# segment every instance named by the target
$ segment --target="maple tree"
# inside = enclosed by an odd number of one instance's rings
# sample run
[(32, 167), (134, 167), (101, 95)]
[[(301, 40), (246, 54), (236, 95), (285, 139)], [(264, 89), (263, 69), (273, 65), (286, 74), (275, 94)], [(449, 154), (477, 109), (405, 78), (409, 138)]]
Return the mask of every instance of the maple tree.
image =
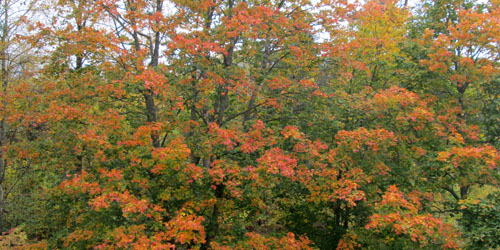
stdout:
[(23, 83), (31, 80), (39, 68), (37, 58), (35, 54), (36, 49), (24, 43), (19, 34), (28, 31), (27, 19), (32, 17), (33, 3), (28, 4), (13, 0), (0, 1), (0, 14), (1, 18), (0, 31), (0, 80), (1, 84), (0, 105), (0, 182), (0, 227), (2, 231), (12, 228), (21, 221), (23, 216), (11, 211), (16, 211), (18, 207), (26, 208), (32, 205), (26, 204), (23, 198), (25, 193), (29, 193), (33, 190), (26, 190), (19, 192), (20, 188), (29, 189), (29, 182), (26, 186), (26, 179), (36, 175), (36, 161), (37, 153), (35, 147), (40, 128), (37, 124), (29, 121), (23, 121), (25, 126), (19, 126), (18, 118), (30, 112), (21, 108), (25, 99), (17, 92), (23, 87)]
[[(500, 154), (494, 140), (495, 122), (483, 114), (494, 113), (495, 92), (492, 88), (498, 75), (498, 2), (490, 1), (481, 5), (462, 1), (424, 2), (413, 11), (407, 2), (394, 1), (292, 0), (170, 0), (63, 0), (31, 3), (44, 17), (29, 23), (29, 30), (15, 41), (40, 50), (40, 64), (18, 78), (4, 78), (13, 83), (3, 89), (2, 128), (18, 128), (0, 135), (2, 165), (19, 166), (28, 163), (33, 170), (31, 182), (24, 178), (9, 197), (31, 194), (25, 203), (35, 205), (36, 215), (27, 219), (10, 219), (2, 244), (20, 245), (27, 249), (397, 249), (471, 248), (496, 244), (486, 218), (497, 211), (493, 204), (498, 190)], [(438, 23), (444, 16), (448, 18), (445, 27)], [(17, 181), (15, 171), (7, 175)], [(482, 96), (494, 97), (482, 102)]]

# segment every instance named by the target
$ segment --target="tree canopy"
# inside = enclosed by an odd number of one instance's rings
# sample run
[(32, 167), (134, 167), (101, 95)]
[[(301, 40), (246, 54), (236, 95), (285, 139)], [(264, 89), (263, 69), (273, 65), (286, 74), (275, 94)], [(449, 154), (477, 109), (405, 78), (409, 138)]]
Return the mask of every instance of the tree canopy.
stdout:
[(12, 249), (417, 249), (497, 249), (500, 245), (500, 169), (500, 1), (441, 0), (437, 1), (257, 0), (5, 0), (0, 1), (0, 232), (0, 248)]

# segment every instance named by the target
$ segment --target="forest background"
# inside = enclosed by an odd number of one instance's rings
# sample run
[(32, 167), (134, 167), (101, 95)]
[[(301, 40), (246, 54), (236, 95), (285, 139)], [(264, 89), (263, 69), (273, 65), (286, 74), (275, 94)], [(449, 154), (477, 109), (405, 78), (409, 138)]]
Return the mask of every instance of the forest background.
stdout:
[(500, 192), (499, 188), (500, 138), (500, 1), (440, 0), (436, 1), (254, 0), (0, 0), (0, 233), (0, 249), (461, 249), (498, 249), (500, 245)]

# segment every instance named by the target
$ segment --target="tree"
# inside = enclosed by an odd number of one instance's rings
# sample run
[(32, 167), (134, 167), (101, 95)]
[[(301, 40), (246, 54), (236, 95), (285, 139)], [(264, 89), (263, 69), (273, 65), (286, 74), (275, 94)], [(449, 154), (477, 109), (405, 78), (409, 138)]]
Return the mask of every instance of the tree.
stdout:
[[(467, 101), (486, 93), (481, 86), (493, 79), (497, 68), (495, 59), (477, 55), (464, 56), (462, 52), (488, 49), (487, 56), (495, 55), (496, 32), (494, 3), (464, 9), (452, 16), (446, 29), (438, 28), (432, 20), (442, 14), (429, 14), (436, 9), (421, 10), (430, 18), (419, 23), (412, 19), (406, 5), (392, 1), (353, 3), (348, 1), (260, 0), (146, 1), (142, 0), (80, 1), (54, 1), (55, 11), (47, 14), (50, 18), (32, 24), (36, 34), (28, 38), (33, 44), (44, 48), (47, 61), (39, 72), (14, 91), (17, 98), (12, 110), (22, 114), (12, 118), (12, 124), (25, 129), (36, 121), (36, 140), (27, 140), (28, 152), (19, 147), (11, 148), (11, 157), (19, 161), (32, 160), (32, 165), (45, 171), (36, 181), (43, 199), (38, 220), (25, 222), (23, 230), (40, 241), (27, 247), (38, 249), (172, 249), (268, 249), (445, 248), (460, 248), (476, 242), (464, 240), (457, 232), (469, 227), (476, 190), (498, 186), (499, 151), (482, 140), (483, 120), (476, 110), (480, 102)], [(437, 75), (441, 84), (424, 89), (428, 75)], [(434, 27), (438, 35), (417, 25)], [(474, 32), (481, 36), (478, 40), (468, 34)]]
[(27, 151), (32, 145), (31, 141), (35, 140), (41, 128), (29, 121), (23, 121), (23, 125), (19, 124), (17, 118), (26, 114), (25, 110), (16, 110), (22, 103), (17, 102), (19, 95), (18, 91), (25, 81), (29, 81), (35, 72), (37, 59), (34, 55), (34, 48), (24, 43), (22, 37), (28, 33), (28, 25), (26, 21), (32, 14), (35, 1), (19, 1), (5, 0), (0, 2), (0, 14), (1, 18), (0, 31), (0, 70), (1, 92), (0, 141), (0, 230), (8, 229), (14, 223), (19, 223), (18, 213), (22, 211), (16, 207), (21, 205), (13, 195), (23, 183), (26, 177), (33, 173), (32, 158), (36, 153), (28, 151), (19, 152), (20, 147)]

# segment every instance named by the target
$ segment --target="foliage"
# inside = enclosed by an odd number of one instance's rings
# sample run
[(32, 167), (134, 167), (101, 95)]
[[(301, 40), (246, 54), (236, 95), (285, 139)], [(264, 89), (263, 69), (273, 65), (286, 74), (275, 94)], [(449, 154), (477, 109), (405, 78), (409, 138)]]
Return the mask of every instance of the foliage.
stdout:
[(0, 134), (0, 192), (0, 202), (3, 229), (14, 228), (1, 241), (31, 249), (451, 249), (497, 247), (495, 220), (497, 197), (495, 191), (499, 186), (498, 115), (498, 46), (500, 30), (498, 2), (424, 1), (411, 10), (407, 1), (277, 0), (171, 0), (101, 0), (32, 1), (30, 13), (42, 13), (42, 19), (24, 23), (30, 28), (15, 42), (40, 51), (38, 67), (31, 66), (25, 75), (3, 75)]
[(499, 246), (498, 237), (498, 218), (498, 191), (494, 190), (489, 192), (490, 193), (483, 197), (478, 197), (478, 199), (473, 199), (463, 200), (460, 207), (464, 212), (460, 222), (463, 226), (464, 230), (464, 235), (469, 242), (468, 249), (494, 249)]

